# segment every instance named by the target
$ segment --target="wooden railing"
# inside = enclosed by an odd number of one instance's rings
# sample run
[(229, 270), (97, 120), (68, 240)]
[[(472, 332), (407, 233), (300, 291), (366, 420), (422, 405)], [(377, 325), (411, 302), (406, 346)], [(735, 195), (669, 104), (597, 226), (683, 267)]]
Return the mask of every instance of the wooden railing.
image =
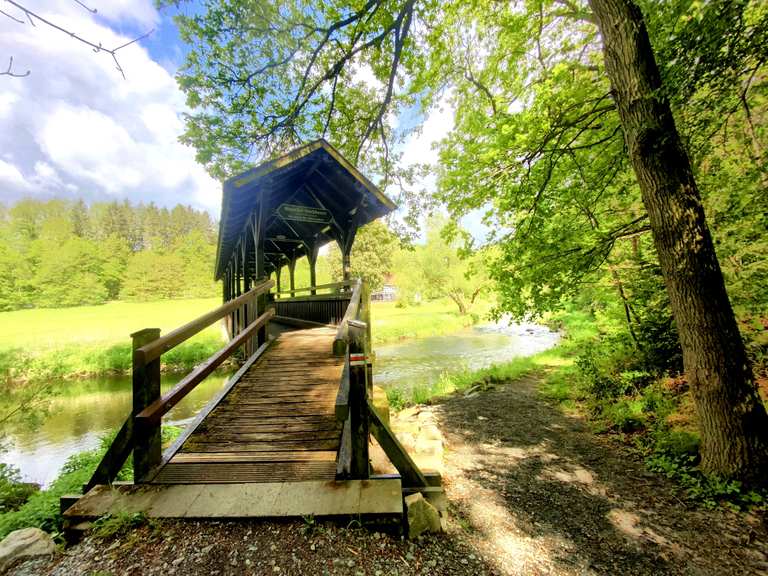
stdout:
[(353, 285), (351, 298), (345, 314), (338, 327), (333, 349), (334, 355), (346, 357), (336, 398), (335, 412), (337, 420), (343, 422), (341, 440), (337, 461), (337, 478), (365, 479), (370, 477), (369, 460), (369, 433), (374, 436), (400, 474), (405, 488), (420, 489), (428, 486), (428, 481), (389, 427), (374, 410), (372, 388), (373, 384), (370, 306), (370, 293), (366, 284), (358, 280)]
[[(276, 321), (291, 323), (297, 323), (302, 326), (308, 327), (313, 324), (323, 325), (339, 323), (349, 305), (351, 294), (349, 288), (354, 282), (346, 281), (278, 292), (274, 294), (275, 298), (273, 304), (277, 316)], [(290, 296), (299, 292), (299, 296)], [(301, 294), (310, 291), (309, 295)]]
[[(243, 347), (249, 357), (266, 337), (266, 326), (274, 314), (274, 309), (260, 310), (256, 300), (268, 292), (274, 284), (274, 280), (265, 280), (256, 284), (251, 290), (208, 313), (161, 337), (159, 328), (148, 328), (132, 334), (133, 342), (132, 374), (133, 388), (133, 409), (99, 464), (91, 479), (84, 487), (86, 491), (98, 484), (107, 484), (112, 482), (133, 450), (134, 482), (139, 483), (149, 478), (161, 461), (161, 418), (239, 348)], [(236, 315), (240, 320), (235, 336), (221, 349), (195, 368), (167, 393), (161, 395), (161, 379), (160, 368), (161, 356), (214, 323), (230, 315)]]
[(366, 354), (369, 319), (369, 304), (367, 286), (358, 279), (352, 286), (351, 297), (344, 316), (339, 324), (333, 346), (333, 353), (338, 356), (345, 356), (345, 362), (337, 395), (335, 411), (338, 420), (343, 422), (341, 442), (337, 462), (337, 477), (368, 478), (369, 470), (367, 399), (369, 395), (368, 358)]
[(309, 292), (311, 296), (315, 296), (319, 292), (337, 293), (354, 284), (355, 280), (344, 281), (312, 286), (297, 288), (290, 290), (282, 290), (275, 293), (276, 298), (284, 299), (285, 298), (292, 298), (299, 293)]

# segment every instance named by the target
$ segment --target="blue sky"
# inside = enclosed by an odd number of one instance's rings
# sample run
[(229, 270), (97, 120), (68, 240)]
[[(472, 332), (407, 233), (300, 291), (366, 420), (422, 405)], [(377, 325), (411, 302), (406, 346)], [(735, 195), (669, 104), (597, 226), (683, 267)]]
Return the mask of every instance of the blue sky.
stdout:
[[(8, 204), (23, 196), (84, 198), (88, 201), (112, 199), (151, 202), (161, 205), (187, 204), (219, 214), (221, 187), (195, 160), (194, 151), (177, 142), (183, 130), (182, 114), (186, 111), (185, 100), (174, 79), (175, 70), (183, 62), (185, 50), (172, 19), (177, 8), (155, 9), (152, 0), (90, 0), (89, 6), (99, 11), (94, 16), (71, 0), (26, 0), (27, 7), (88, 39), (115, 47), (154, 28), (151, 36), (118, 52), (127, 79), (123, 79), (106, 53), (97, 53), (55, 30), (42, 25), (33, 27), (0, 17), (0, 60), (13, 56), (15, 70), (32, 72), (25, 78), (0, 77), (0, 201)], [(453, 125), (453, 109), (447, 101), (424, 119), (421, 132), (410, 137), (404, 144), (405, 157), (415, 162), (437, 162), (437, 156), (431, 144), (446, 135)], [(415, 109), (398, 119), (402, 126), (420, 122)], [(478, 215), (465, 221), (477, 236), (482, 236)], [(188, 13), (200, 9), (199, 3), (185, 2), (177, 9)], [(360, 72), (362, 81), (377, 82), (364, 68)], [(422, 187), (434, 187), (433, 176), (423, 182)]]
[(8, 204), (22, 197), (82, 197), (88, 201), (129, 199), (166, 205), (185, 203), (218, 215), (221, 187), (194, 159), (194, 151), (179, 142), (186, 105), (173, 75), (184, 54), (170, 15), (156, 11), (151, 0), (96, 0), (90, 5), (99, 11), (94, 16), (70, 0), (27, 0), (27, 7), (90, 40), (113, 48), (154, 27), (154, 34), (140, 43), (129, 46), (117, 53), (126, 78), (121, 77), (108, 53), (99, 53), (46, 26), (22, 24), (0, 17), (0, 58), (13, 57), (16, 71), (31, 70), (27, 78), (0, 77), (0, 200)]

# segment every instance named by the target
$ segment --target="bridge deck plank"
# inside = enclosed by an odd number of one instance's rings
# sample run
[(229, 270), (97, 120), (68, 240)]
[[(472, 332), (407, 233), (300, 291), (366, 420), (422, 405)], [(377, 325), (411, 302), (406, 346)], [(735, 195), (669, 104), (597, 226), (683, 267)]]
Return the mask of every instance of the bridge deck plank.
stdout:
[(241, 482), (295, 482), (334, 479), (336, 466), (335, 459), (339, 448), (341, 429), (334, 416), (335, 396), (343, 366), (343, 359), (332, 355), (332, 344), (336, 334), (334, 328), (319, 328), (283, 333), (261, 360), (255, 363), (190, 436), (178, 452), (155, 477), (154, 484), (193, 484)]

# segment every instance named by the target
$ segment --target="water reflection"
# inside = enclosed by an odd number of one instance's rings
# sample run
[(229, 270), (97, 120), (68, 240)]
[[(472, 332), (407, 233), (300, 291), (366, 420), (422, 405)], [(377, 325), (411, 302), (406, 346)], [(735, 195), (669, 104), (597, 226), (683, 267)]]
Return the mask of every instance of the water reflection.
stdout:
[[(36, 427), (23, 422), (10, 426), (7, 431), (11, 446), (7, 452), (0, 454), (0, 461), (14, 464), (20, 468), (26, 481), (48, 484), (54, 479), (67, 459), (75, 453), (98, 446), (100, 437), (122, 425), (130, 411), (132, 400), (130, 377), (110, 377), (75, 381), (64, 381), (59, 384), (62, 392), (54, 397), (49, 406), (48, 413)], [(164, 423), (179, 425), (186, 424), (226, 381), (230, 374), (213, 374), (197, 387), (164, 417)], [(178, 382), (182, 375), (163, 375), (163, 389), (167, 390)]]
[(376, 385), (409, 389), (415, 385), (431, 383), (438, 379), (441, 373), (466, 369), (475, 370), (504, 362), (517, 357), (529, 356), (552, 347), (557, 343), (559, 335), (540, 325), (527, 323), (513, 323), (503, 320), (498, 323), (480, 325), (457, 333), (376, 346), (376, 361), (374, 367)]

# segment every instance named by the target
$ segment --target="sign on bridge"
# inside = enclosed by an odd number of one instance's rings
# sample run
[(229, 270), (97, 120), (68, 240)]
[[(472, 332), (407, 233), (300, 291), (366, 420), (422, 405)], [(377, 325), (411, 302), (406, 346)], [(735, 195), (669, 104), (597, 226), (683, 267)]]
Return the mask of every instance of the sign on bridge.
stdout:
[(283, 219), (311, 223), (327, 224), (331, 222), (332, 218), (330, 212), (324, 208), (320, 208), (304, 205), (283, 203), (278, 207), (277, 212)]

